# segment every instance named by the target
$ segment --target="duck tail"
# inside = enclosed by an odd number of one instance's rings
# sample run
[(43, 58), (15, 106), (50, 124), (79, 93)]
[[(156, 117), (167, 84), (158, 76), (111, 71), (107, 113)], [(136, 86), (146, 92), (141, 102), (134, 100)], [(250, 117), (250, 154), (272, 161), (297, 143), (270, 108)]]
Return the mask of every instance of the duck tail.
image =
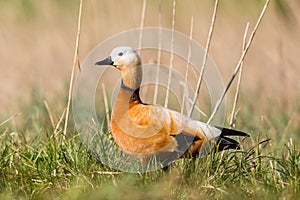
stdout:
[(226, 136), (235, 136), (250, 137), (250, 135), (244, 132), (236, 130), (225, 128), (218, 128), (222, 131), (220, 137), (219, 135), (216, 139), (218, 146), (218, 150), (221, 151), (225, 149), (240, 149), (240, 143), (237, 141)]

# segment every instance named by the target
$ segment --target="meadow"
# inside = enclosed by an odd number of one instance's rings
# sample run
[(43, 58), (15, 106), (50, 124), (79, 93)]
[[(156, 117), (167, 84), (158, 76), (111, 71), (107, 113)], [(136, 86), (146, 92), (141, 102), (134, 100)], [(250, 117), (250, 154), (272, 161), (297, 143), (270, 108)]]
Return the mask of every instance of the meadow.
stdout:
[[(120, 172), (103, 165), (90, 153), (78, 135), (71, 112), (66, 137), (63, 136), (64, 125), (63, 114), (67, 103), (69, 84), (76, 38), (79, 1), (59, 0), (13, 0), (0, 2), (0, 57), (1, 61), (0, 116), (0, 199), (175, 199), (202, 199), (206, 198), (221, 199), (276, 199), (298, 199), (300, 195), (300, 155), (298, 138), (300, 133), (300, 109), (299, 104), (300, 92), (298, 56), (300, 49), (300, 17), (297, 11), (300, 6), (299, 1), (272, 0), (260, 25), (244, 61), (235, 125), (237, 129), (248, 132), (251, 136), (244, 141), (240, 150), (212, 153), (204, 158), (179, 160), (172, 163), (167, 172), (161, 170), (144, 173), (132, 173)], [(250, 23), (249, 30), (253, 28), (264, 4), (263, 0), (255, 1), (239, 0), (227, 1), (221, 0), (219, 6), (209, 54), (219, 68), (222, 77), (225, 83), (229, 80), (241, 52), (246, 22)], [(82, 18), (79, 47), (79, 61), (84, 60), (87, 55), (96, 45), (110, 36), (126, 30), (140, 27), (141, 15), (143, 1), (134, 0), (124, 1), (107, 1), (91, 0), (83, 2)], [(189, 36), (191, 14), (194, 18), (193, 38), (205, 47), (214, 5), (210, 0), (198, 0), (178, 1), (176, 5), (175, 29)], [(159, 19), (158, 9), (159, 1), (147, 0), (144, 27), (157, 27)], [(172, 1), (161, 1), (161, 27), (172, 28)], [(224, 126), (228, 128), (237, 79), (226, 96), (226, 118)], [(143, 61), (147, 63), (154, 59), (143, 53)]]

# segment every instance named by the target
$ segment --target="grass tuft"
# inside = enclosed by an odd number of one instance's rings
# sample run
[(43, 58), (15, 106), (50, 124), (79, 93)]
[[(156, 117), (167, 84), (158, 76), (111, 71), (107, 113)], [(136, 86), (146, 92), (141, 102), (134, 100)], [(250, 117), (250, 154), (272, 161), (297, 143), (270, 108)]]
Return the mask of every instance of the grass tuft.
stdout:
[[(53, 137), (54, 130), (46, 111), (39, 117), (47, 119), (44, 123), (48, 123), (48, 129), (44, 130), (45, 125), (30, 115), (37, 115), (32, 111), (29, 116), (32, 120), (33, 126), (30, 127), (31, 131), (25, 125), (18, 127), (18, 133), (14, 132), (6, 123), (6, 129), (2, 129), (0, 144), (0, 188), (1, 198), (22, 199), (44, 199), (48, 198), (57, 199), (90, 198), (108, 198), (112, 199), (125, 197), (132, 198), (144, 198), (157, 199), (170, 198), (179, 199), (186, 198), (190, 199), (209, 198), (231, 199), (244, 198), (295, 198), (299, 195), (300, 167), (300, 155), (298, 145), (295, 141), (291, 140), (287, 143), (276, 148), (271, 145), (272, 140), (252, 137), (252, 141), (245, 141), (241, 150), (232, 150), (219, 153), (213, 152), (206, 157), (194, 159), (183, 159), (173, 162), (167, 172), (161, 170), (139, 174), (121, 173), (102, 164), (94, 157), (74, 130), (72, 135), (63, 141), (63, 137)], [(24, 140), (27, 131), (36, 133), (34, 137)], [(61, 135), (64, 126), (62, 123), (58, 129)], [(69, 133), (74, 129), (73, 124), (69, 124)]]

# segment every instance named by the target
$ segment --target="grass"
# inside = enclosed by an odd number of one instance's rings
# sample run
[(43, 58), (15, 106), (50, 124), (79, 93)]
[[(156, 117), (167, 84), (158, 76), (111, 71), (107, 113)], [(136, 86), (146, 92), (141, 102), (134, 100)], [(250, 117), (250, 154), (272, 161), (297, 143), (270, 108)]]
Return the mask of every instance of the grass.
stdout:
[[(273, 83), (274, 73), (265, 73), (264, 79), (259, 81), (257, 77), (249, 79), (254, 85), (254, 93), (244, 89), (242, 82), (237, 110), (236, 127), (250, 133), (252, 137), (243, 142), (242, 150), (236, 151), (231, 150), (218, 153), (212, 153), (204, 158), (190, 159), (183, 159), (172, 163), (168, 172), (160, 170), (146, 173), (120, 173), (98, 162), (81, 140), (70, 115), (66, 138), (62, 137), (65, 125), (64, 120), (59, 125), (57, 131), (53, 123), (57, 126), (63, 110), (56, 104), (64, 104), (67, 91), (51, 92), (51, 96), (55, 96), (54, 100), (49, 101), (49, 108), (45, 107), (43, 94), (40, 93), (42, 87), (31, 93), (29, 103), (17, 105), (23, 113), (13, 117), (5, 123), (0, 122), (0, 199), (143, 199), (202, 199), (206, 198), (223, 199), (260, 199), (264, 198), (277, 199), (298, 199), (300, 195), (300, 159), (299, 144), (296, 140), (300, 131), (299, 118), (298, 96), (276, 96), (285, 102), (289, 102), (289, 106), (275, 102), (270, 103), (270, 98), (264, 98), (262, 93), (273, 91), (267, 87), (269, 82)], [(13, 58), (7, 59), (4, 55), (3, 64), (15, 68), (20, 66), (16, 60), (21, 60), (25, 67), (37, 67), (29, 61), (36, 60), (39, 56), (48, 69), (58, 67), (59, 73), (64, 73), (61, 66), (65, 66), (67, 60), (71, 60), (71, 54), (67, 53), (74, 42), (67, 31), (75, 27), (74, 15), (78, 1), (72, 4), (72, 12), (65, 14), (65, 8), (70, 8), (68, 1), (64, 0), (55, 6), (62, 8), (57, 16), (53, 17), (53, 12), (42, 12), (48, 5), (46, 0), (42, 5), (29, 1), (14, 2), (30, 20), (20, 21), (28, 23), (20, 26), (18, 18), (13, 18), (6, 20), (5, 16), (11, 16), (7, 13), (0, 18), (4, 25), (4, 36), (10, 41), (6, 30), (12, 30), (13, 39), (22, 44), (22, 37), (17, 37), (20, 30), (26, 36), (31, 36), (32, 32), (27, 30), (38, 30), (42, 27), (48, 30), (43, 42), (26, 45), (3, 45), (7, 47), (2, 53), (8, 52)], [(85, 11), (86, 15), (83, 31), (83, 43), (82, 47), (86, 46), (88, 50), (81, 50), (83, 55), (105, 36), (130, 27), (137, 27), (139, 20), (133, 22), (119, 23), (120, 29), (102, 30), (95, 29), (95, 24), (107, 25), (109, 21), (108, 27), (115, 27), (115, 19), (107, 19), (103, 17), (110, 14), (110, 4), (106, 2), (104, 7), (109, 9), (96, 14), (92, 12)], [(271, 60), (278, 55), (273, 52), (271, 56), (261, 53), (264, 49), (256, 47), (257, 54), (252, 57), (251, 66), (263, 65), (262, 61), (253, 59), (260, 56), (273, 65), (272, 71), (277, 71), (283, 66)], [(54, 89), (58, 74), (46, 73), (47, 77), (41, 83), (49, 84)], [(199, 38), (201, 31), (197, 30), (196, 25), (202, 17), (201, 13), (192, 12), (196, 15), (194, 36)], [(223, 53), (229, 51), (222, 48), (216, 48), (212, 48), (213, 52), (222, 49), (220, 53), (215, 56), (219, 62), (224, 61)], [(60, 45), (55, 40), (68, 42), (62, 43), (63, 51), (58, 48), (51, 49), (49, 43)], [(96, 1), (91, 1), (90, 5), (84, 8), (91, 11), (98, 5)], [(222, 44), (222, 35), (215, 35), (216, 44)], [(184, 16), (189, 12), (178, 6), (178, 13)], [(285, 75), (290, 79), (297, 75), (291, 70)], [(286, 77), (286, 86), (298, 87), (293, 81), (288, 82)], [(273, 42), (269, 38), (270, 33), (265, 29), (265, 40)], [(286, 1), (277, 0), (275, 5), (287, 5)], [(183, 30), (183, 26), (180, 22), (181, 18), (177, 18), (178, 23), (176, 27)], [(153, 23), (151, 17), (146, 17), (146, 25)], [(168, 11), (163, 2), (162, 8), (164, 16)], [(7, 114), (2, 112), (1, 120), (8, 119)], [(272, 87), (280, 89), (281, 84), (275, 83)], [(157, 10), (154, 3), (147, 8)], [(122, 16), (122, 10), (119, 11), (115, 18)], [(223, 25), (222, 33), (230, 30), (231, 26), (225, 30)], [(29, 52), (43, 52), (32, 56)], [(283, 50), (283, 55), (293, 61)], [(244, 76), (254, 76), (249, 71)], [(187, 10), (194, 4), (186, 4)], [(54, 114), (51, 121), (49, 110)], [(170, 19), (166, 20), (169, 24), (172, 14), (168, 13)], [(227, 11), (223, 2), (223, 12)], [(93, 40), (87, 40), (88, 36), (92, 36)], [(14, 59), (15, 54), (19, 55), (18, 59)], [(62, 78), (64, 83), (68, 76)], [(47, 27), (42, 26), (45, 20)], [(40, 44), (43, 51), (37, 48)], [(13, 8), (12, 4), (5, 8)], [(30, 29), (22, 29), (28, 25)], [(50, 5), (49, 10), (55, 10)], [(264, 84), (263, 91), (259, 89)], [(50, 56), (43, 59), (45, 54)], [(245, 63), (250, 65), (250, 60)], [(31, 78), (26, 75), (26, 80)], [(10, 5), (0, 1), (4, 5)], [(235, 32), (240, 29), (234, 28)], [(291, 37), (287, 36), (284, 41)], [(228, 72), (232, 70), (225, 68)], [(272, 98), (277, 95), (273, 93)], [(4, 69), (3, 74), (7, 73)]]
[[(178, 199), (193, 199), (214, 198), (218, 199), (259, 198), (274, 198), (297, 199), (300, 194), (300, 157), (298, 144), (293, 139), (281, 141), (276, 137), (269, 141), (264, 137), (257, 134), (270, 132), (270, 127), (260, 127), (255, 129), (248, 123), (249, 117), (254, 110), (247, 106), (245, 114), (240, 113), (238, 122), (238, 126), (243, 126), (246, 131), (250, 132), (251, 138), (246, 140), (240, 151), (225, 151), (221, 153), (213, 153), (203, 158), (195, 159), (182, 159), (171, 164), (169, 171), (165, 172), (161, 170), (140, 174), (118, 173), (97, 161), (90, 153), (77, 134), (71, 119), (68, 131), (69, 137), (62, 141), (61, 137), (53, 137), (54, 130), (47, 112), (45, 106), (34, 99), (31, 103), (32, 108), (25, 112), (28, 123), (15, 127), (13, 120), (1, 126), (0, 155), (0, 199), (103, 199), (139, 199), (143, 198), (152, 199), (163, 199), (167, 198)], [(279, 131), (284, 128), (288, 120), (278, 120), (282, 123), (273, 128)], [(295, 125), (290, 134), (295, 136), (300, 129), (300, 125)], [(59, 134), (63, 133), (64, 123), (59, 126)], [(25, 138), (29, 131), (33, 137)], [(54, 117), (54, 121), (58, 122), (58, 118)]]

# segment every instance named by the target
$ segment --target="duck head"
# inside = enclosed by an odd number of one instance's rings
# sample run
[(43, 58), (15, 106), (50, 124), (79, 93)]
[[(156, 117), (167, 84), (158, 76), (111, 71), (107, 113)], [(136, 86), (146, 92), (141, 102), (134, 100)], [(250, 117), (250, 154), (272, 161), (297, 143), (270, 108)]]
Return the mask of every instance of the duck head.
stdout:
[(110, 54), (106, 59), (96, 62), (95, 65), (109, 65), (113, 66), (119, 70), (121, 71), (122, 82), (123, 86), (125, 86), (131, 89), (136, 89), (140, 86), (142, 78), (141, 59), (137, 52), (131, 47), (115, 47)]

